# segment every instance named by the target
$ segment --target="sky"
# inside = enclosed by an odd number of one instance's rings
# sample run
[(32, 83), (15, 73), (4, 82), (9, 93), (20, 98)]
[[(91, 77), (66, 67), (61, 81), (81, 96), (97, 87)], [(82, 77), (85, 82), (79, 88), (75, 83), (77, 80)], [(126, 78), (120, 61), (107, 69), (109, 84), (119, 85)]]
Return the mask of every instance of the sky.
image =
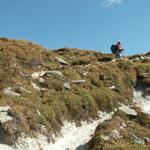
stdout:
[(118, 40), (122, 40), (122, 46), (125, 50), (124, 55), (129, 55), (137, 53), (144, 53), (150, 50), (150, 15), (150, 0), (0, 0), (0, 37), (5, 37), (13, 39), (21, 39), (30, 41), (41, 45), (46, 48), (50, 49), (54, 49), (66, 47), (94, 50), (100, 51), (104, 53), (110, 53), (110, 46)]

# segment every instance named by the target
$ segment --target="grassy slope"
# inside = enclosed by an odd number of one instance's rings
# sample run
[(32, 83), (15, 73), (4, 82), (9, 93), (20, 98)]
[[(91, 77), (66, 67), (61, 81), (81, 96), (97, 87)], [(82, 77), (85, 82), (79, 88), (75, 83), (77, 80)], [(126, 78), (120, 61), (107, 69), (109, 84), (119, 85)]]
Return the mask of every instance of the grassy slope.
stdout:
[[(13, 109), (10, 111), (19, 117), (18, 127), (27, 134), (33, 135), (35, 131), (42, 132), (41, 125), (45, 125), (48, 131), (58, 132), (65, 119), (75, 121), (78, 125), (81, 120), (89, 120), (89, 118), (96, 118), (98, 110), (106, 111), (108, 112), (112, 111), (117, 107), (119, 102), (128, 103), (132, 103), (132, 89), (136, 84), (137, 77), (141, 79), (143, 84), (150, 85), (150, 63), (146, 62), (129, 62), (128, 60), (115, 62), (109, 62), (113, 57), (112, 55), (99, 53), (95, 51), (91, 51), (65, 48), (53, 51), (49, 51), (39, 46), (26, 41), (22, 41), (10, 40), (2, 37), (0, 40), (0, 90), (0, 106), (8, 105)], [(37, 80), (32, 79), (31, 74), (37, 71), (45, 71), (48, 70), (60, 71), (65, 75), (62, 77), (52, 75), (44, 76), (45, 82), (41, 83)], [(30, 93), (21, 93), (20, 97), (9, 96), (4, 94), (3, 89), (9, 87), (16, 88), (21, 86), (32, 92)], [(31, 81), (43, 88), (47, 88), (48, 90), (41, 92), (37, 92), (31, 85)], [(70, 64), (70, 66), (62, 65), (56, 60), (55, 56), (63, 58)], [(75, 84), (70, 81), (74, 80), (78, 80), (83, 78), (87, 82), (80, 84)], [(63, 85), (66, 82), (70, 82), (71, 90), (65, 89)], [(143, 73), (149, 73), (149, 77), (145, 78), (141, 78)], [(114, 91), (108, 88), (113, 85), (117, 88)], [(37, 115), (39, 110), (41, 115)], [(88, 71), (87, 75), (83, 74)]]

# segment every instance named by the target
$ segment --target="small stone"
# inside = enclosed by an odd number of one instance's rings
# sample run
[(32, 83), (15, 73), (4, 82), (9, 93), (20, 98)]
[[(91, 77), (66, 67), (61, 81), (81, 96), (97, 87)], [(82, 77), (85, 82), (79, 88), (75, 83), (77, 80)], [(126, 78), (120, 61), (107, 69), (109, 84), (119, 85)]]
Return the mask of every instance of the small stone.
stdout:
[(37, 109), (36, 108), (37, 114), (41, 117), (42, 116), (39, 110)]
[(41, 77), (40, 76), (39, 81), (40, 83), (45, 82), (45, 79)]
[(83, 76), (87, 76), (88, 72), (84, 72), (83, 75)]
[(145, 136), (144, 140), (146, 144), (149, 143), (150, 143), (150, 138), (146, 137)]
[(41, 77), (46, 76), (48, 74), (56, 75), (63, 76), (63, 74), (59, 71), (38, 71), (40, 72), (35, 72), (31, 74), (31, 75), (33, 79), (37, 79)]
[(32, 81), (31, 84), (35, 90), (39, 92), (44, 91), (48, 90), (45, 88), (41, 88), (34, 83)]
[(65, 81), (64, 86), (66, 89), (71, 89), (71, 87), (69, 83), (70, 82), (66, 82)]
[(35, 79), (42, 77), (45, 75), (46, 71), (38, 71), (40, 72), (35, 72), (31, 74), (32, 78)]
[(106, 135), (104, 137), (102, 134), (101, 138), (105, 141), (109, 141), (110, 139), (110, 137)]
[(134, 142), (137, 144), (145, 144), (145, 141), (141, 139), (135, 135), (133, 135), (134, 139)]
[(20, 96), (20, 94), (14, 91), (12, 91), (14, 90), (10, 87), (4, 89), (4, 94), (12, 96)]
[(8, 106), (3, 106), (1, 107), (0, 108), (0, 122), (3, 123), (9, 121), (13, 119), (12, 117), (8, 115), (8, 110), (11, 108)]
[(87, 82), (84, 80), (72, 80), (72, 82), (78, 84)]
[(124, 127), (128, 126), (123, 122), (122, 125)]
[(30, 93), (32, 92), (22, 87), (19, 87), (20, 92)]
[(108, 87), (109, 89), (114, 90), (117, 88), (113, 85), (110, 87)]
[(121, 104), (123, 105), (119, 107), (119, 111), (120, 110), (127, 114), (128, 115), (130, 115), (137, 116), (137, 112), (133, 109), (129, 108), (129, 106), (127, 106), (123, 104)]
[(59, 57), (55, 57), (59, 63), (66, 65), (70, 65), (70, 64), (66, 62), (63, 58)]

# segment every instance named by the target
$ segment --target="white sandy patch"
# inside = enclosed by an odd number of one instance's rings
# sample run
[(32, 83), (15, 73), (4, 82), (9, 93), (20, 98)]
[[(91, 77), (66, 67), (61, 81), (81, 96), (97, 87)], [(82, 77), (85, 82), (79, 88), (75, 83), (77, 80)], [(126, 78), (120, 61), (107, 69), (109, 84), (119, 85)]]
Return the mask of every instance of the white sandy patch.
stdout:
[(4, 144), (0, 144), (0, 150), (15, 150), (13, 148), (9, 146)]
[(144, 112), (148, 114), (150, 114), (150, 96), (148, 95), (147, 94), (144, 98), (142, 95), (142, 91), (134, 91), (134, 102), (136, 102), (137, 106), (139, 106), (143, 111)]
[[(81, 146), (88, 142), (95, 131), (96, 127), (101, 123), (106, 120), (111, 119), (113, 113), (108, 114), (104, 112), (99, 112), (99, 119), (91, 122), (92, 123), (83, 122), (81, 123), (82, 125), (78, 127), (77, 128), (74, 122), (73, 123), (66, 121), (64, 122), (64, 126), (63, 126), (59, 137), (55, 137), (55, 143), (48, 143), (46, 139), (46, 137), (41, 135), (38, 139), (34, 138), (27, 138), (21, 139), (21, 140), (17, 146), (16, 150), (42, 150), (74, 150), (80, 146)], [(79, 149), (81, 150), (86, 149), (83, 145), (83, 147)]]

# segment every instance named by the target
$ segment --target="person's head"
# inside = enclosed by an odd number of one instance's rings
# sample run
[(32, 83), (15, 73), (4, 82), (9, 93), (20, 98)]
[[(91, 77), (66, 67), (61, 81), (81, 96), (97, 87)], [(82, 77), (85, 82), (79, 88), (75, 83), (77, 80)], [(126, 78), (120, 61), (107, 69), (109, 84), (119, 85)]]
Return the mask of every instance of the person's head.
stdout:
[(121, 42), (120, 39), (119, 41), (118, 39), (117, 44), (119, 44), (120, 46)]

